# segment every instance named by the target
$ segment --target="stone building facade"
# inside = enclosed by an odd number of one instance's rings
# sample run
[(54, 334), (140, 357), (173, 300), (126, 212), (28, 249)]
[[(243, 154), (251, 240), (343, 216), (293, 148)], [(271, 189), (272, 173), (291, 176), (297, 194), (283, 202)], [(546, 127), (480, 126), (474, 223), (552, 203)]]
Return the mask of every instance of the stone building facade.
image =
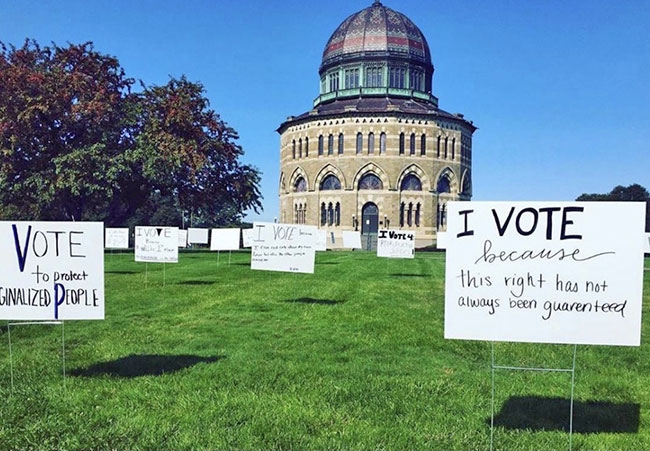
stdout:
[(452, 114), (438, 108), (438, 99), (432, 94), (433, 68), (428, 44), (422, 32), (406, 16), (383, 5), (377, 0), (372, 5), (348, 17), (334, 32), (326, 44), (320, 69), (320, 92), (311, 110), (298, 116), (291, 116), (277, 129), (280, 136), (280, 221), (284, 223), (310, 224), (328, 230), (328, 247), (341, 247), (342, 231), (357, 230), (362, 233), (362, 242), (369, 242), (379, 228), (400, 229), (415, 233), (418, 248), (432, 244), (438, 231), (446, 226), (446, 203), (451, 200), (470, 200), (471, 194), (472, 135), (477, 128), (460, 113)]

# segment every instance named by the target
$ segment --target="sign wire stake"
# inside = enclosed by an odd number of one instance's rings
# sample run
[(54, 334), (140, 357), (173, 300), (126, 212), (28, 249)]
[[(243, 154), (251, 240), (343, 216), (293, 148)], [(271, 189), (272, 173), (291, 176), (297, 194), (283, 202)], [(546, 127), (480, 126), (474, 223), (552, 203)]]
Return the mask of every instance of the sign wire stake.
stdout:
[(569, 432), (568, 430), (569, 451), (572, 451), (573, 420), (574, 412), (575, 373), (576, 367), (577, 344), (574, 344), (572, 358), (572, 368), (558, 368), (528, 367), (497, 365), (495, 363), (495, 351), (494, 342), (490, 342), (491, 348), (491, 400), (490, 441), (490, 451), (494, 451), (494, 430), (495, 402), (495, 369), (515, 371), (555, 372), (563, 372), (571, 374), (570, 393)]
[(12, 396), (14, 391), (14, 382), (13, 357), (11, 335), (11, 326), (32, 325), (62, 325), (62, 331), (61, 340), (62, 346), (62, 368), (63, 388), (66, 389), (66, 383), (65, 379), (66, 375), (65, 348), (65, 342), (64, 321), (60, 320), (55, 320), (53, 321), (28, 321), (8, 322), (7, 327), (10, 362), (10, 383), (11, 391), (10, 395)]

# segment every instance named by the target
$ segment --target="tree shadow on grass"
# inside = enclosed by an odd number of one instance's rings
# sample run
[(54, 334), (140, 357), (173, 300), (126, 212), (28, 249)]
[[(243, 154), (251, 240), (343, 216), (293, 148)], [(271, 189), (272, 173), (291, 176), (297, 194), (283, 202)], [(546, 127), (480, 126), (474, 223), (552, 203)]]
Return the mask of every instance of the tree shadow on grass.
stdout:
[[(561, 398), (550, 398), (533, 396), (509, 397), (493, 420), (495, 425), (508, 429), (543, 431), (557, 430), (569, 432), (570, 399)], [(605, 401), (574, 401), (573, 431), (577, 433), (638, 433), (640, 417), (640, 404), (628, 403), (619, 404)], [(486, 424), (490, 425), (489, 417)]]
[(137, 271), (127, 270), (108, 270), (110, 271), (105, 271), (106, 274), (116, 274), (120, 275), (131, 274), (135, 274), (139, 273)]
[(131, 378), (150, 375), (155, 376), (176, 372), (195, 365), (199, 363), (210, 363), (218, 361), (226, 357), (224, 356), (205, 357), (192, 355), (155, 355), (131, 355), (106, 362), (102, 362), (94, 364), (86, 368), (73, 369), (68, 373), (74, 376), (85, 377), (91, 377), (107, 375), (117, 377)]
[(293, 303), (311, 304), (324, 305), (335, 305), (343, 303), (345, 301), (326, 299), (318, 299), (306, 297), (302, 297), (304, 298), (288, 299), (284, 302)]

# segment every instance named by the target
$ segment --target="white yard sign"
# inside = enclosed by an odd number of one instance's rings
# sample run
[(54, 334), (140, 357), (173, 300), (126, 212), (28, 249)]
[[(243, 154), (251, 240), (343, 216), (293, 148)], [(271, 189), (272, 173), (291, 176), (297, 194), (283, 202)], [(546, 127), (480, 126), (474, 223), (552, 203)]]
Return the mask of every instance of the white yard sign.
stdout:
[(105, 248), (110, 249), (128, 249), (129, 245), (129, 228), (105, 228)]
[(439, 249), (446, 249), (448, 240), (448, 237), (447, 232), (443, 231), (437, 231), (436, 236), (436, 248)]
[(253, 239), (254, 235), (252, 227), (248, 229), (242, 229), (242, 243), (244, 248), (248, 248), (252, 246)]
[(361, 237), (360, 232), (356, 231), (343, 231), (343, 247), (353, 249), (362, 249), (361, 242)]
[(141, 262), (172, 263), (178, 263), (178, 227), (137, 226), (135, 229), (135, 262)]
[(377, 257), (400, 258), (414, 258), (415, 254), (415, 244), (414, 233), (395, 230), (379, 230), (377, 240)]
[(645, 208), (644, 203), (627, 202), (449, 202), (448, 237), (446, 256), (445, 338), (502, 341), (635, 346), (640, 345), (643, 269), (643, 253), (639, 246), (644, 234)]
[(24, 222), (2, 221), (0, 225), (0, 251), (3, 256), (0, 274), (0, 319), (17, 320), (88, 320), (104, 318), (104, 225), (98, 222)]
[(315, 251), (314, 247), (316, 239), (317, 227), (291, 224), (267, 223), (256, 222), (253, 227), (254, 233), (251, 258), (251, 269), (289, 272), (314, 273)]
[(188, 228), (188, 243), (193, 244), (208, 244), (209, 236), (209, 229), (195, 228)]
[(316, 231), (315, 250), (318, 251), (326, 251), (327, 249), (327, 231), (323, 229), (319, 229)]
[(230, 250), (238, 250), (240, 243), (240, 228), (226, 228), (222, 229), (211, 229), (210, 250), (215, 251)]
[(181, 248), (185, 248), (187, 247), (188, 239), (188, 232), (187, 230), (179, 229), (178, 232), (178, 247)]

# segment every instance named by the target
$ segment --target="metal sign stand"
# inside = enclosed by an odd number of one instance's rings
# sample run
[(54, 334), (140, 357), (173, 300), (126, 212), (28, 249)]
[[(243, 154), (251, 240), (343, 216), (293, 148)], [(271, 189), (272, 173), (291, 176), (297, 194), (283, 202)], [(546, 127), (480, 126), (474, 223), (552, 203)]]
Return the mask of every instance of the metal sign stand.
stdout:
[(552, 368), (530, 367), (525, 367), (498, 365), (495, 362), (495, 357), (494, 342), (491, 342), (491, 422), (490, 445), (490, 451), (494, 451), (494, 427), (495, 405), (495, 370), (525, 371), (548, 372), (556, 372), (571, 373), (570, 401), (569, 422), (569, 451), (573, 450), (572, 449), (573, 417), (574, 407), (574, 398), (575, 376), (577, 345), (576, 343), (573, 349), (572, 368)]
[(64, 321), (30, 321), (8, 322), (7, 327), (10, 360), (10, 371), (11, 393), (13, 395), (14, 387), (13, 360), (11, 334), (11, 326), (36, 325), (61, 325), (61, 330), (62, 334), (61, 338), (62, 348), (62, 367), (63, 387), (65, 391), (66, 385), (65, 379), (66, 371), (65, 348), (65, 334)]

